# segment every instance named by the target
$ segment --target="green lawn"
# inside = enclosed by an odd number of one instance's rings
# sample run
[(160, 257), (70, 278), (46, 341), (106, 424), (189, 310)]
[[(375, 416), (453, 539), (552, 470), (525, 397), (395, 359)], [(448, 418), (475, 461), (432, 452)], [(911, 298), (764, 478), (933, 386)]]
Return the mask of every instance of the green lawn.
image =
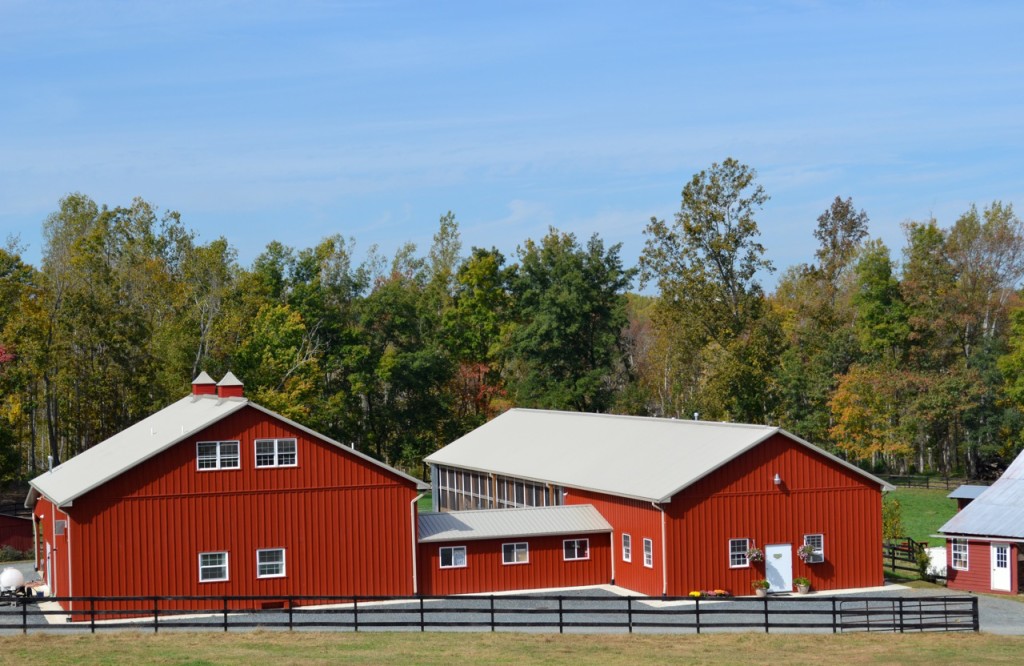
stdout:
[(423, 513), (432, 511), (432, 500), (431, 493), (427, 492), (418, 502), (417, 505), (419, 513)]
[(821, 635), (743, 633), (704, 635), (572, 635), (505, 633), (269, 633), (183, 633), (153, 635), (128, 631), (97, 636), (35, 635), (0, 638), (0, 663), (5, 664), (194, 664), (382, 664), (572, 664), (589, 663), (634, 665), (647, 663), (758, 664), (781, 662), (792, 665), (829, 663), (854, 664), (1019, 663), (1024, 644), (1024, 637), (966, 633), (950, 634), (857, 634)]
[(944, 540), (931, 537), (956, 511), (956, 502), (946, 498), (950, 491), (945, 489), (900, 488), (890, 492), (889, 496), (899, 500), (902, 508), (903, 522), (907, 536), (919, 542), (926, 542), (933, 546), (944, 546)]

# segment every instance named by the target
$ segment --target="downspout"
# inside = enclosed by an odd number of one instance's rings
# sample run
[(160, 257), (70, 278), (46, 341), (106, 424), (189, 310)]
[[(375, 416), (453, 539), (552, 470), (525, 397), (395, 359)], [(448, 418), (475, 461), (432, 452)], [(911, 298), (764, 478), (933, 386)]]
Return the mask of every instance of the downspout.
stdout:
[[(73, 595), (72, 566), (71, 554), (72, 550), (70, 516), (64, 511), (65, 521), (65, 531), (67, 542), (68, 579), (69, 583), (68, 592), (67, 596), (72, 597)], [(69, 615), (73, 610), (73, 601), (69, 601), (68, 606)]]
[(666, 521), (665, 512), (661, 505), (654, 501), (650, 503), (661, 512), (661, 550), (662, 572), (663, 585), (662, 586), (662, 596), (667, 597), (667, 570), (666, 547)]
[(425, 495), (421, 493), (410, 502), (411, 534), (412, 556), (412, 591), (413, 595), (418, 594), (417, 552), (418, 548), (417, 535), (417, 502)]

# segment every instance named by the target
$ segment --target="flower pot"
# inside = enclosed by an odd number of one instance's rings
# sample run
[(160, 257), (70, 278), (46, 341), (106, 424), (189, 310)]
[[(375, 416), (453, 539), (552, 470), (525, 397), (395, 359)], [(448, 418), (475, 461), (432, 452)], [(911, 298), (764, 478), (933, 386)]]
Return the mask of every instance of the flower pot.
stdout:
[(809, 585), (797, 585), (797, 593), (800, 594), (807, 594), (809, 591)]
[(768, 592), (768, 590), (764, 588), (756, 588), (755, 591), (757, 597), (766, 597)]

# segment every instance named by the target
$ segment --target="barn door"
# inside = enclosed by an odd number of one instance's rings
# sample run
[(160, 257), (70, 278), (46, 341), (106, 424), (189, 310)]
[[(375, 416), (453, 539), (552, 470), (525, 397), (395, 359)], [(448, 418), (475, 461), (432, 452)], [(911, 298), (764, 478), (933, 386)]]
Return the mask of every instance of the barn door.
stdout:
[(53, 575), (52, 549), (49, 542), (46, 542), (46, 582), (50, 590), (50, 596), (56, 596), (57, 594), (55, 583)]
[(991, 590), (1011, 591), (1010, 554), (1009, 543), (991, 543)]
[(793, 549), (791, 544), (765, 545), (765, 560), (766, 578), (770, 584), (769, 592), (792, 592), (792, 555)]

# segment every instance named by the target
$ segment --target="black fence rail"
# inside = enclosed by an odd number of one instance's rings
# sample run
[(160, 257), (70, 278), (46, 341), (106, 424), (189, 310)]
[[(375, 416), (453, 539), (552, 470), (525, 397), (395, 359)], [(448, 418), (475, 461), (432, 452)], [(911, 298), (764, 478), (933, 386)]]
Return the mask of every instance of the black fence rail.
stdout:
[(951, 478), (920, 475), (879, 475), (881, 479), (899, 487), (914, 487), (952, 490), (964, 485), (990, 485), (991, 481), (985, 480), (961, 478)]
[[(226, 631), (249, 629), (291, 630), (490, 631), (555, 631), (686, 632), (747, 631), (823, 632), (878, 631), (903, 632), (944, 631), (979, 631), (978, 598), (966, 595), (937, 597), (863, 597), (793, 596), (719, 599), (661, 598), (576, 595), (502, 595), (498, 596), (338, 597), (287, 596), (66, 597), (17, 599), (0, 611), (0, 633), (117, 630), (129, 629)], [(73, 611), (40, 606), (44, 601), (61, 601)]]
[(887, 540), (883, 542), (883, 559), (891, 570), (904, 570), (918, 572), (917, 560), (918, 554), (922, 552), (927, 548), (928, 544), (916, 541), (908, 537), (900, 540)]

